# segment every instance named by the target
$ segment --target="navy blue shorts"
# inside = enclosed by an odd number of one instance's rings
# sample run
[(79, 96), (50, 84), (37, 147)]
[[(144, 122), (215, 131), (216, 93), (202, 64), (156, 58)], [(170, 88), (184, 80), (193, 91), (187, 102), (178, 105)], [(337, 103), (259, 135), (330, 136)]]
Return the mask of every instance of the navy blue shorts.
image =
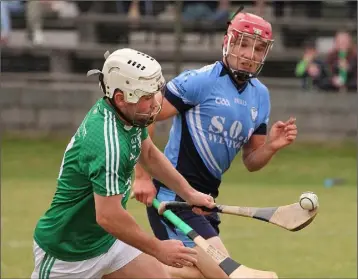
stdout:
[[(219, 225), (221, 222), (218, 213), (212, 213), (207, 216), (198, 215), (190, 210), (173, 211), (177, 215), (197, 232), (201, 236), (206, 239), (219, 235)], [(150, 224), (155, 236), (161, 240), (175, 239), (179, 240), (183, 242), (185, 246), (189, 247), (193, 247), (195, 246), (194, 242), (178, 229), (177, 229), (161, 216), (154, 207), (147, 207), (147, 213)], [(183, 201), (182, 199), (169, 189), (164, 187), (158, 187), (157, 199), (160, 201)]]

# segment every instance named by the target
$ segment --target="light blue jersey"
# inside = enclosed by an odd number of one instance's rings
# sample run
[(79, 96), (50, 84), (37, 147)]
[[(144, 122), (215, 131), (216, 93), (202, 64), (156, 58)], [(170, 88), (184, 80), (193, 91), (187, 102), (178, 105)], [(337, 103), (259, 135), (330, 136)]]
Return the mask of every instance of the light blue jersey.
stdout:
[[(236, 155), (253, 134), (266, 134), (266, 131), (270, 113), (270, 101), (268, 89), (257, 79), (252, 79), (240, 88), (233, 82), (222, 62), (217, 62), (197, 70), (185, 71), (168, 83), (165, 97), (180, 113), (174, 117), (173, 123), (170, 133), (169, 140), (165, 149), (165, 154), (173, 164), (195, 188), (204, 192), (210, 193), (216, 196), (222, 175), (229, 167)], [(214, 179), (215, 183), (211, 183)]]

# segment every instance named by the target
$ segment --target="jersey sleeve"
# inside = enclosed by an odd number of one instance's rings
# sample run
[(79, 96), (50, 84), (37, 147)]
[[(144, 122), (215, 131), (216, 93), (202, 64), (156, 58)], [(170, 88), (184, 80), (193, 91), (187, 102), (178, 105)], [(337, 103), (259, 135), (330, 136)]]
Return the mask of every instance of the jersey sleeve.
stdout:
[(260, 102), (258, 110), (258, 117), (256, 126), (255, 130), (253, 134), (264, 135), (268, 134), (267, 133), (267, 129), (270, 117), (270, 112), (271, 108), (269, 90), (265, 87), (263, 87), (260, 93)]
[(102, 196), (110, 196), (122, 194), (126, 191), (128, 184), (124, 176), (125, 158), (121, 153), (125, 153), (120, 147), (117, 128), (113, 124), (113, 122), (110, 119), (94, 129), (88, 126), (87, 134), (83, 140), (80, 155), (81, 168), (92, 184), (95, 193)]
[(165, 97), (179, 112), (183, 112), (199, 104), (203, 96), (204, 92), (203, 88), (205, 84), (205, 77), (201, 74), (194, 70), (189, 70), (184, 72), (175, 78), (170, 81), (166, 84), (165, 93)]

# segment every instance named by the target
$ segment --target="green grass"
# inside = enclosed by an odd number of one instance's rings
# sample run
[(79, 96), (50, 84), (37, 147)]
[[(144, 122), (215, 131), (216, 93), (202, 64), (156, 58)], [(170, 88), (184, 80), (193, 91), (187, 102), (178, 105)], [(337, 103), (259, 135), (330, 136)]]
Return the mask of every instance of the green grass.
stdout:
[[(267, 269), (276, 271), (280, 278), (357, 278), (357, 231), (356, 148), (352, 143), (326, 145), (320, 144), (297, 144), (277, 154), (267, 167), (256, 173), (247, 172), (238, 157), (224, 178), (218, 202), (232, 205), (265, 206), (281, 205), (296, 202), (301, 192), (309, 190), (318, 193), (320, 204), (320, 213), (312, 224), (303, 230), (295, 233), (255, 220), (233, 216), (222, 215), (221, 236), (233, 258), (248, 266), (259, 269)], [(26, 140), (7, 138), (2, 142), (2, 184), (1, 207), (2, 213), (1, 278), (29, 278), (33, 269), (32, 246), (32, 233), (37, 220), (49, 205), (55, 189), (55, 181), (66, 145), (66, 140)], [(132, 200), (128, 206), (130, 211), (147, 231), (151, 232), (145, 216), (144, 206)], [(328, 177), (338, 177), (346, 179), (346, 184), (327, 189), (323, 187), (323, 180)]]

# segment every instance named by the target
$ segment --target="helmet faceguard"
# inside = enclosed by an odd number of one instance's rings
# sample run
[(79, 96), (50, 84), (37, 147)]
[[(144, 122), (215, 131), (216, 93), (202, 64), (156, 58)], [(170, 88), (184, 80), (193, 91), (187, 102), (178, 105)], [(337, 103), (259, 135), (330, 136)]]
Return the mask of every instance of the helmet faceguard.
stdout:
[[(130, 117), (125, 117), (126, 121), (130, 123), (131, 123), (132, 126), (142, 127), (146, 127), (153, 123), (160, 112), (162, 108), (162, 104), (164, 92), (164, 85), (161, 89), (154, 93), (150, 95), (146, 95), (143, 97), (141, 97), (135, 105), (136, 106), (133, 114), (129, 120), (128, 118)], [(146, 101), (142, 99), (149, 98), (153, 101), (148, 112), (141, 112), (139, 108), (141, 104), (142, 101)]]
[(237, 80), (242, 82), (258, 76), (263, 67), (266, 58), (273, 45), (272, 32), (271, 24), (262, 18), (253, 14), (247, 13), (240, 13), (241, 9), (228, 24), (229, 26), (226, 34), (224, 38), (223, 49), (223, 59), (229, 69), (235, 78)]
[[(118, 50), (111, 54), (107, 51), (104, 56), (106, 60), (103, 67), (102, 71), (96, 70), (92, 70), (87, 73), (87, 76), (94, 74), (99, 74), (100, 87), (112, 105), (120, 116), (131, 125), (143, 127), (147, 126), (154, 122), (155, 118), (161, 110), (161, 102), (157, 101), (163, 97), (155, 97), (162, 94), (165, 83), (160, 64), (153, 58), (141, 52), (131, 49), (126, 48)], [(130, 105), (136, 105), (135, 113), (130, 117), (128, 114), (127, 116), (116, 107), (113, 99), (115, 92), (122, 92), (124, 101)], [(154, 98), (150, 112), (142, 113), (139, 108), (141, 100)]]

